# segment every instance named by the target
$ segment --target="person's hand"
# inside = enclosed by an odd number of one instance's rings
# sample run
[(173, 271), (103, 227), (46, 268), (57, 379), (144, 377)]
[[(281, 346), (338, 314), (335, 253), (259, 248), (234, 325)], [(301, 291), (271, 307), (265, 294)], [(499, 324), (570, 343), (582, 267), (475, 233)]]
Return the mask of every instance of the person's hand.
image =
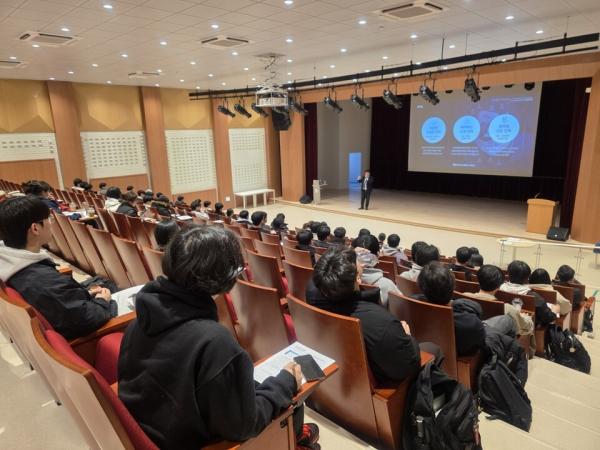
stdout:
[(409, 325), (405, 321), (401, 321), (401, 324), (404, 330), (407, 335), (411, 335), (411, 333)]
[(99, 288), (100, 290), (97, 294), (96, 292), (95, 298), (101, 298), (108, 302), (109, 301), (111, 300), (111, 293), (109, 289), (105, 288)]
[(294, 362), (290, 362), (285, 366), (283, 370), (287, 371), (289, 373), (295, 378), (296, 382), (296, 390), (299, 390), (302, 384), (303, 375), (301, 369), (300, 365)]
[(93, 286), (89, 289), (88, 290), (89, 294), (93, 296), (100, 292), (101, 292), (102, 287), (97, 285)]
[(554, 313), (556, 314), (560, 314), (560, 305), (556, 304), (553, 304), (551, 308)]

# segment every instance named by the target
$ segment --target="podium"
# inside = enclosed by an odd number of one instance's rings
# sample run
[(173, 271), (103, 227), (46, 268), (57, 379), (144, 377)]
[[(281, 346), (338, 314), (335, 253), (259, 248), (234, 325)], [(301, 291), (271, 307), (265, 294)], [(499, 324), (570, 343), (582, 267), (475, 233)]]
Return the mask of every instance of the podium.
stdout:
[(327, 186), (327, 183), (320, 180), (313, 180), (313, 200), (315, 205), (319, 204), (321, 200), (321, 188)]
[(528, 209), (526, 231), (534, 233), (547, 234), (549, 228), (554, 225), (554, 220), (558, 210), (558, 202), (544, 199), (532, 198), (527, 201)]

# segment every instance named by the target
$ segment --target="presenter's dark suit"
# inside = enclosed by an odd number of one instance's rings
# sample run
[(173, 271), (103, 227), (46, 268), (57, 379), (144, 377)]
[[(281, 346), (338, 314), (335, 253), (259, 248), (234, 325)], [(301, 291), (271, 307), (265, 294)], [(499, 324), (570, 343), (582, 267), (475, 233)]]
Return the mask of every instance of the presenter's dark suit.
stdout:
[(369, 206), (370, 197), (373, 187), (373, 182), (374, 180), (372, 176), (369, 176), (365, 183), (365, 177), (361, 177), (359, 180), (361, 187), (361, 205), (360, 209), (364, 208), (368, 210)]

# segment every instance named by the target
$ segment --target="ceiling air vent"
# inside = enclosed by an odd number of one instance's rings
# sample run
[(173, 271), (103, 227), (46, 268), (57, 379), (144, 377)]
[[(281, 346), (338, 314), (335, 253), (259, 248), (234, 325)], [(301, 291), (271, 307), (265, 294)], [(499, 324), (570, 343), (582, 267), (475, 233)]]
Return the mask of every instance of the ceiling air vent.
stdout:
[(445, 8), (439, 5), (423, 0), (415, 0), (415, 1), (397, 6), (377, 11), (376, 13), (385, 17), (398, 21), (407, 21), (424, 18), (425, 17), (443, 12)]
[(21, 62), (22, 61), (8, 60), (0, 60), (0, 69), (12, 69), (25, 66), (25, 63)]
[(130, 73), (129, 72), (128, 77), (131, 79), (146, 79), (150, 78), (159, 77), (161, 74), (157, 72), (151, 72), (138, 71)]
[(74, 42), (80, 38), (69, 36), (45, 33), (42, 32), (28, 31), (19, 36), (19, 40), (25, 42), (32, 44), (36, 44), (40, 46), (51, 47), (55, 47), (66, 46)]
[(223, 35), (220, 35), (201, 40), (201, 45), (208, 48), (219, 49), (229, 49), (245, 45), (251, 43), (251, 41), (244, 39), (231, 37)]

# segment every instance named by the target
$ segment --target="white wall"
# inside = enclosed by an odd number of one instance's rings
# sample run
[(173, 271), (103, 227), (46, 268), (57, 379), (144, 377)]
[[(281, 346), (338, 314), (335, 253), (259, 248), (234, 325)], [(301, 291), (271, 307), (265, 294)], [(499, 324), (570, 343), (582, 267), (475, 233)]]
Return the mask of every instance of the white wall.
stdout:
[(362, 153), (362, 162), (363, 170), (369, 168), (370, 158), (371, 118), (371, 110), (366, 111), (357, 109), (350, 100), (337, 102), (344, 109), (340, 114), (336, 113), (327, 108), (322, 102), (317, 105), (318, 152), (318, 177), (327, 181), (330, 188), (347, 189), (348, 177), (348, 154), (358, 152)]

